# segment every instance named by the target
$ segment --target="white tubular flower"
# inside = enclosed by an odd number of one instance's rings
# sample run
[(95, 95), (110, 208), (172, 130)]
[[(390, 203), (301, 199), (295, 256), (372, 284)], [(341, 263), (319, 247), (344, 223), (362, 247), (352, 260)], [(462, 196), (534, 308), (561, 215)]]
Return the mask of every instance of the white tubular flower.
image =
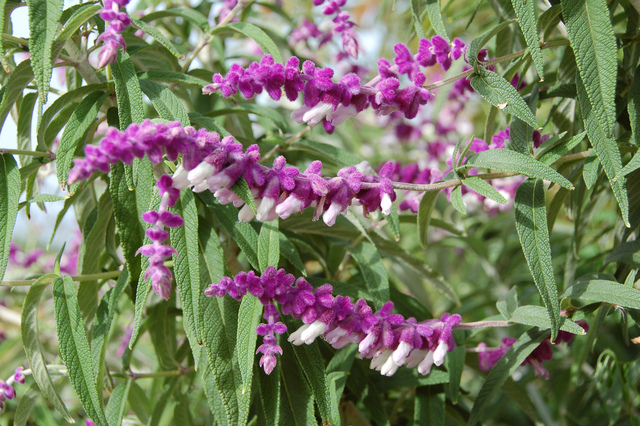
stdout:
[(425, 375), (429, 374), (432, 366), (434, 362), (434, 352), (429, 350), (427, 354), (422, 361), (418, 366), (418, 372), (423, 375)]
[(408, 342), (401, 341), (399, 344), (397, 349), (393, 352), (392, 357), (394, 363), (400, 366), (405, 363), (408, 356), (411, 351), (412, 347)]
[(347, 106), (339, 105), (336, 110), (332, 112), (327, 116), (327, 120), (330, 121), (333, 126), (337, 126), (345, 122), (348, 118), (356, 116), (358, 112), (355, 106), (351, 105)]
[(266, 197), (261, 200), (256, 213), (256, 219), (261, 222), (264, 222), (268, 221), (273, 220), (277, 217), (275, 212), (275, 208), (276, 200), (270, 197)]
[(193, 185), (197, 185), (212, 175), (215, 171), (215, 167), (206, 161), (202, 161), (198, 166), (188, 172), (188, 179)]
[(342, 337), (344, 336), (349, 332), (343, 328), (337, 327), (336, 328), (329, 332), (325, 337), (326, 341), (330, 344), (332, 345), (338, 341)]
[(252, 220), (255, 215), (252, 208), (248, 205), (246, 203), (238, 213), (238, 220), (241, 222), (248, 222)]
[(301, 346), (304, 342), (301, 338), (302, 333), (307, 330), (310, 326), (310, 324), (304, 324), (304, 325), (294, 332), (289, 336), (288, 341), (297, 346)]
[(434, 363), (436, 366), (440, 366), (443, 364), (445, 357), (448, 352), (448, 344), (445, 342), (440, 342), (434, 353), (433, 360), (434, 358)]
[(298, 199), (295, 195), (289, 195), (285, 200), (276, 207), (275, 211), (278, 216), (283, 219), (287, 219), (292, 213), (299, 212), (302, 210), (302, 200)]
[(414, 349), (407, 358), (406, 360), (406, 364), (405, 364), (407, 368), (416, 368), (428, 353), (430, 351), (426, 350), (420, 350)]
[(381, 202), (381, 210), (384, 215), (390, 215), (392, 207), (393, 204), (389, 195), (385, 193), (382, 197)]
[(173, 184), (171, 185), (175, 188), (181, 190), (186, 189), (190, 184), (188, 177), (188, 173), (183, 167), (181, 163), (176, 169), (172, 177)]
[(326, 330), (327, 325), (323, 322), (316, 320), (307, 328), (301, 333), (300, 338), (305, 344), (309, 345), (319, 336), (323, 334)]
[(385, 363), (381, 366), (380, 371), (381, 374), (389, 377), (396, 373), (399, 367), (399, 365), (393, 361), (393, 356), (390, 356)]
[(393, 351), (389, 350), (385, 350), (374, 356), (370, 364), (370, 368), (379, 371), (384, 363), (388, 362), (387, 361), (391, 356), (393, 352)]
[(342, 207), (340, 204), (336, 203), (332, 203), (328, 209), (324, 212), (323, 216), (323, 220), (327, 225), (328, 226), (333, 226), (338, 216), (341, 212), (342, 211)]
[(373, 344), (375, 340), (375, 334), (371, 333), (370, 333), (366, 335), (366, 336), (359, 344), (359, 352), (364, 352), (368, 350)]

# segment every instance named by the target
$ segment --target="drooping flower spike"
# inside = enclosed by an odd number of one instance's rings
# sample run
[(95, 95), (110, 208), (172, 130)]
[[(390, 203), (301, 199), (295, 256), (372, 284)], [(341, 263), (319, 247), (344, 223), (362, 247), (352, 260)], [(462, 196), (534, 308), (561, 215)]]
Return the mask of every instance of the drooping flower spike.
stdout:
[(104, 7), (100, 13), (101, 18), (109, 22), (104, 32), (98, 37), (97, 41), (104, 43), (98, 56), (98, 68), (101, 69), (115, 62), (117, 58), (119, 47), (126, 51), (126, 44), (121, 34), (132, 22), (124, 8), (129, 2), (129, 0), (103, 0)]
[(419, 322), (414, 318), (405, 319), (402, 315), (392, 313), (394, 304), (388, 301), (376, 312), (361, 298), (354, 304), (349, 297), (334, 295), (332, 285), (326, 284), (314, 289), (303, 277), (296, 279), (282, 269), (268, 267), (262, 276), (257, 276), (253, 271), (239, 273), (233, 279), (225, 277), (218, 283), (211, 284), (205, 291), (205, 296), (220, 297), (227, 295), (239, 300), (248, 293), (258, 298), (265, 307), (264, 317), (268, 323), (259, 325), (256, 330), (258, 334), (264, 336), (264, 342), (255, 353), (263, 353), (260, 364), (268, 375), (272, 372), (277, 362), (276, 354), (282, 354), (282, 348), (277, 343), (276, 334), (286, 333), (286, 326), (278, 321), (280, 314), (276, 306), (278, 304), (283, 314), (302, 320), (303, 325), (289, 335), (288, 340), (295, 345), (310, 344), (321, 336), (336, 349), (356, 343), (361, 358), (371, 359), (371, 367), (387, 377), (395, 374), (399, 367), (416, 368), (423, 375), (429, 374), (433, 365), (439, 366), (443, 364), (446, 354), (455, 348), (452, 332), (462, 319), (459, 315), (443, 314), (441, 318)]

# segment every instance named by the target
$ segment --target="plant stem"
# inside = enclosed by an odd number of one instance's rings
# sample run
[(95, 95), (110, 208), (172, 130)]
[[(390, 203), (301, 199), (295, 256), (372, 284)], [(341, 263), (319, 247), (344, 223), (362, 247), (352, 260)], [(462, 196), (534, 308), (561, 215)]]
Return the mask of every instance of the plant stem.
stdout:
[(55, 154), (52, 152), (48, 152), (34, 151), (14, 149), (0, 149), (0, 155), (2, 154), (23, 155), (37, 157), (42, 157), (47, 158), (52, 161), (56, 158)]
[(508, 327), (514, 324), (507, 321), (477, 321), (479, 322), (461, 323), (453, 328), (466, 330), (473, 329), (481, 328), (496, 327)]
[[(117, 278), (121, 273), (121, 271), (112, 271), (100, 273), (83, 275), (71, 276), (72, 280), (77, 282), (92, 281), (104, 279), (108, 279)], [(34, 279), (30, 280), (26, 280), (4, 281), (0, 282), (0, 287), (27, 286), (31, 286), (38, 279)], [(47, 283), (52, 282), (54, 278), (49, 278), (42, 281), (43, 283)]]

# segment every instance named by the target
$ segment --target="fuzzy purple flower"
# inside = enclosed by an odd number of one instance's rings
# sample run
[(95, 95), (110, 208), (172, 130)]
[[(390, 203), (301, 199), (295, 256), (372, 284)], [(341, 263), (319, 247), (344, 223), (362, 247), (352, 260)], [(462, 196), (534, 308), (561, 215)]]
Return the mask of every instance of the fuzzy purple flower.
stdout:
[(109, 22), (104, 32), (98, 37), (97, 41), (104, 43), (98, 56), (98, 68), (101, 69), (116, 61), (119, 47), (126, 51), (126, 45), (121, 33), (131, 24), (131, 20), (127, 14), (123, 9), (129, 2), (129, 0), (103, 0), (104, 7), (100, 14), (101, 18)]

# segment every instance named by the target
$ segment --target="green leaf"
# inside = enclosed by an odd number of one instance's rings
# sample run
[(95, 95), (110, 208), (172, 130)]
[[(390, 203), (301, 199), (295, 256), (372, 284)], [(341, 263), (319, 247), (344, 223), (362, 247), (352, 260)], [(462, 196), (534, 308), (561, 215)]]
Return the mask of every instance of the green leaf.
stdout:
[[(574, 148), (581, 142), (583, 141), (586, 134), (586, 132), (582, 132), (568, 140), (560, 143), (547, 150), (544, 144), (537, 151), (544, 150), (539, 153), (536, 151), (536, 156), (538, 160), (547, 165), (551, 165), (561, 157), (566, 154)], [(560, 140), (565, 132), (564, 133), (560, 135)]]
[(244, 22), (237, 22), (215, 27), (211, 32), (211, 35), (228, 32), (236, 32), (246, 36), (254, 40), (265, 54), (270, 54), (277, 63), (282, 63), (282, 59), (278, 47), (274, 42), (262, 29), (255, 25)]
[(55, 202), (69, 199), (69, 196), (60, 196), (49, 194), (38, 194), (24, 201), (19, 203), (19, 209), (23, 207), (28, 204), (37, 203)]
[(141, 20), (148, 23), (154, 20), (169, 16), (174, 17), (180, 17), (190, 22), (204, 31), (208, 30), (209, 27), (207, 17), (195, 9), (179, 8), (171, 9), (157, 11), (144, 15)]
[(160, 81), (170, 83), (179, 83), (187, 85), (192, 85), (200, 87), (203, 87), (211, 83), (209, 81), (184, 73), (169, 71), (155, 71), (151, 70), (142, 73), (138, 73), (138, 77), (142, 84), (142, 80), (147, 80)]
[(122, 131), (130, 124), (142, 122), (144, 118), (144, 106), (140, 84), (133, 64), (127, 52), (119, 51), (117, 61), (111, 67), (114, 79), (118, 110), (119, 126)]
[(508, 321), (518, 306), (517, 287), (514, 286), (506, 293), (496, 302), (496, 306), (501, 315)]
[(230, 134), (222, 125), (212, 118), (204, 116), (202, 114), (195, 112), (191, 112), (187, 115), (189, 115), (190, 120), (194, 125), (198, 124), (202, 127), (210, 131), (214, 131), (218, 133), (223, 137), (226, 136), (230, 136)]
[[(547, 329), (551, 328), (548, 315), (544, 307), (529, 305), (517, 307), (508, 321), (533, 326), (542, 329)], [(564, 317), (559, 317), (560, 328), (558, 329), (578, 335), (582, 335), (586, 334), (583, 328), (574, 322)]]
[[(31, 413), (37, 402), (40, 395), (37, 384), (33, 383), (29, 388), (20, 398), (15, 413), (13, 426), (26, 426)], [(69, 417), (64, 419), (68, 421), (70, 420), (74, 420)], [(1, 6), (2, 1), (0, 1), (0, 8)], [(0, 10), (4, 10), (1, 7)]]
[(640, 168), (640, 156), (637, 151), (632, 158), (624, 167), (621, 172), (623, 176), (626, 176), (638, 169)]
[(623, 220), (626, 226), (630, 228), (629, 215), (629, 202), (625, 179), (622, 173), (622, 162), (620, 152), (617, 146), (616, 140), (609, 136), (611, 132), (605, 127), (606, 122), (598, 113), (599, 106), (592, 103), (585, 90), (585, 86), (580, 78), (576, 75), (576, 81), (578, 92), (578, 96), (585, 126), (590, 141), (606, 174), (617, 201), (620, 208)]
[(317, 344), (310, 345), (292, 346), (293, 351), (300, 366), (301, 370), (309, 383), (316, 401), (323, 424), (328, 424), (332, 418), (330, 396), (328, 385), (325, 374), (325, 368), (323, 359)]
[(600, 280), (596, 279), (587, 281), (579, 282), (570, 287), (562, 293), (561, 297), (566, 298), (579, 299), (590, 302), (597, 303), (607, 303), (631, 309), (640, 309), (640, 291), (632, 287), (629, 287), (614, 281)]
[(460, 213), (464, 215), (467, 213), (465, 205), (463, 199), (462, 200), (461, 186), (457, 186), (459, 187), (454, 188), (451, 194), (451, 202), (454, 208)]
[(118, 425), (122, 424), (123, 419), (127, 411), (126, 409), (129, 392), (133, 383), (133, 380), (128, 380), (127, 383), (121, 383), (113, 389), (105, 410), (105, 414), (109, 424), (112, 425)]
[(416, 388), (414, 416), (414, 424), (431, 425), (445, 425), (445, 396), (442, 388), (434, 386), (424, 386)]
[(236, 180), (236, 181), (230, 188), (233, 192), (249, 206), (255, 214), (257, 211), (257, 209), (253, 195), (246, 180), (242, 176)]
[(536, 7), (536, 2), (533, 0), (511, 0), (512, 5), (518, 19), (519, 25), (523, 33), (531, 54), (532, 58), (541, 81), (544, 80), (543, 62), (538, 33), (538, 21)]
[(57, 331), (61, 357), (67, 367), (70, 382), (78, 395), (86, 412), (97, 425), (108, 425), (104, 414), (100, 397), (97, 392), (96, 373), (97, 366), (93, 364), (86, 332), (84, 328), (78, 302), (76, 289), (70, 275), (63, 278), (56, 278), (53, 283), (53, 291), (55, 308)]
[(376, 247), (366, 241), (362, 241), (355, 246), (348, 248), (349, 251), (358, 264), (365, 281), (368, 293), (376, 296), (373, 301), (376, 307), (380, 308), (385, 302), (389, 300), (389, 280), (386, 267), (384, 265), (381, 257)]
[(450, 44), (450, 39), (448, 36), (442, 17), (441, 9), (439, 0), (426, 0), (426, 10), (433, 29), (439, 35), (446, 39)]
[(56, 165), (58, 180), (59, 184), (66, 184), (69, 171), (73, 163), (73, 157), (80, 142), (84, 140), (87, 132), (96, 118), (100, 108), (107, 98), (108, 94), (101, 91), (97, 91), (88, 95), (78, 106), (70, 117), (62, 135), (56, 157), (57, 162)]
[(34, 76), (30, 61), (31, 60), (25, 60), (19, 63), (14, 70), (10, 73), (8, 78), (0, 91), (0, 129), (2, 129), (4, 125), (7, 116), (22, 94), (27, 85), (33, 80)]
[(173, 54), (177, 58), (184, 61), (184, 55), (182, 55), (174, 44), (170, 40), (166, 38), (160, 30), (152, 26), (146, 24), (143, 20), (131, 19), (132, 26), (137, 29), (142, 31), (147, 34), (151, 36)]
[[(627, 105), (632, 133), (632, 140), (636, 146), (640, 147), (640, 78), (634, 78), (628, 93), (628, 105)], [(634, 76), (640, 75), (640, 65), (635, 71)]]
[(54, 39), (59, 27), (59, 20), (61, 16), (63, 7), (63, 0), (30, 0), (27, 2), (29, 9), (29, 28), (30, 32), (29, 49), (34, 72), (38, 87), (40, 110), (40, 114), (47, 100), (52, 72), (52, 65), (56, 58), (52, 58), (52, 51)]
[(258, 234), (250, 224), (242, 222), (237, 222), (237, 211), (233, 206), (227, 205), (221, 205), (213, 200), (212, 194), (199, 193), (200, 198), (212, 212), (221, 225), (230, 235), (243, 252), (254, 269), (260, 270), (260, 266), (256, 250), (258, 243)]
[(157, 303), (147, 308), (147, 318), (153, 325), (149, 330), (149, 334), (157, 357), (160, 368), (164, 370), (174, 370), (180, 367), (175, 358), (176, 346), (176, 324), (175, 317), (169, 315), (169, 309), (175, 308), (175, 298), (171, 298), (169, 301)]
[(272, 266), (277, 268), (280, 256), (280, 247), (279, 242), (280, 240), (278, 226), (278, 221), (277, 219), (273, 221), (263, 223), (260, 232), (258, 240), (258, 259), (260, 266), (260, 270), (264, 273), (267, 267)]
[[(17, 148), (23, 150), (31, 150), (32, 148), (31, 144), (32, 136), (32, 122), (34, 106), (37, 99), (37, 93), (26, 93), (20, 104), (17, 125)], [(19, 157), (19, 162), (23, 167), (33, 159), (24, 155)]]
[(253, 376), (254, 358), (255, 358), (257, 337), (256, 328), (260, 322), (261, 316), (263, 311), (263, 307), (259, 299), (247, 293), (242, 299), (238, 313), (238, 324), (235, 350), (242, 380), (242, 387), (241, 392), (243, 395), (251, 392)]
[(34, 380), (38, 385), (44, 396), (63, 417), (67, 422), (72, 423), (74, 422), (65, 405), (56, 391), (46, 366), (46, 361), (40, 339), (39, 322), (38, 313), (40, 300), (51, 279), (58, 276), (54, 274), (48, 274), (41, 277), (31, 285), (23, 303), (21, 318), (21, 327), (22, 345), (31, 369)]
[(552, 330), (552, 342), (556, 339), (560, 321), (557, 286), (555, 281), (552, 262), (543, 182), (539, 179), (525, 181), (518, 187), (515, 199), (516, 221), (516, 227), (523, 251), (535, 283), (546, 307)]
[(200, 365), (200, 348), (202, 341), (200, 325), (201, 311), (200, 301), (202, 290), (200, 284), (198, 233), (198, 217), (193, 194), (190, 190), (182, 191), (181, 196), (174, 207), (175, 213), (180, 215), (184, 221), (184, 226), (171, 228), (170, 235), (172, 245), (179, 254), (173, 255), (174, 265), (174, 276), (180, 298), (183, 314), (183, 326), (193, 353), (196, 371)]
[(18, 210), (19, 200), (21, 193), (21, 183), (20, 174), (14, 157), (10, 154), (0, 154), (0, 161), (0, 200), (0, 282), (4, 276), (9, 258), (11, 240)]
[(300, 257), (300, 256), (294, 244), (281, 232), (279, 234), (279, 241), (280, 251), (281, 255), (300, 271), (303, 276), (307, 276), (306, 268)]
[(585, 185), (587, 189), (591, 189), (595, 185), (598, 178), (600, 174), (600, 163), (597, 156), (594, 151), (591, 151), (585, 159), (583, 163), (582, 171), (582, 175)]
[[(10, 12), (6, 10), (7, 0), (0, 0), (0, 28), (4, 33), (5, 25), (5, 17), (10, 17)], [(5, 72), (10, 73), (10, 68), (7, 61), (5, 54), (4, 44), (0, 41), (0, 62)]]
[(411, 0), (411, 13), (412, 19), (414, 26), (415, 31), (418, 38), (427, 38), (423, 28), (421, 19), (420, 18), (421, 14), (420, 9), (420, 1), (416, 0)]
[(426, 248), (428, 244), (428, 231), (432, 215), (439, 192), (438, 191), (425, 192), (420, 202), (417, 215), (417, 226), (421, 244), (423, 248)]
[(89, 4), (79, 5), (78, 9), (76, 9), (68, 20), (64, 25), (60, 32), (55, 39), (53, 51), (57, 51), (66, 41), (79, 31), (79, 27), (86, 23), (91, 18), (99, 13), (103, 8), (98, 4)]
[(171, 90), (165, 86), (150, 80), (139, 80), (140, 86), (142, 91), (149, 99), (161, 118), (170, 121), (180, 121), (182, 126), (186, 126), (190, 125), (189, 117), (183, 104)]
[(298, 365), (291, 350), (285, 350), (281, 358), (280, 364), (288, 367), (284, 368), (280, 368), (281, 377), (280, 416), (281, 424), (298, 426), (314, 424), (317, 423), (314, 411), (313, 395), (306, 380)]
[(541, 331), (529, 330), (521, 336), (491, 370), (484, 383), (472, 408), (468, 422), (469, 425), (474, 425), (482, 422), (490, 407), (491, 401), (506, 381), (525, 360), (530, 353), (549, 335), (549, 331)]
[(587, 83), (585, 87), (589, 102), (593, 107), (593, 121), (600, 124), (604, 138), (612, 138), (616, 117), (615, 98), (617, 71), (617, 46), (606, 0), (561, 0), (562, 12), (571, 45), (574, 52), (580, 79)]
[(445, 358), (446, 367), (449, 373), (448, 394), (453, 404), (457, 404), (459, 397), (461, 376), (464, 368), (466, 352), (466, 346), (457, 346), (453, 351), (449, 352)]
[(502, 194), (495, 189), (492, 185), (478, 177), (474, 176), (470, 176), (463, 179), (463, 184), (475, 192), (485, 197), (493, 200), (499, 203), (504, 204), (508, 204), (508, 200), (506, 200)]
[(262, 374), (258, 374), (259, 382), (260, 404), (265, 425), (281, 425), (280, 418), (281, 394), (280, 365), (276, 365), (271, 375)]
[(301, 141), (294, 142), (290, 145), (290, 149), (298, 149), (322, 156), (330, 160), (339, 166), (343, 167), (358, 164), (363, 160), (346, 150), (335, 146), (324, 143), (307, 140), (299, 140)]
[(518, 118), (535, 129), (539, 127), (534, 115), (528, 106), (515, 88), (504, 78), (494, 72), (487, 70), (483, 68), (479, 68), (471, 80), (471, 86), (486, 100), (493, 105)]
[(505, 171), (513, 171), (530, 177), (548, 180), (561, 186), (568, 189), (573, 189), (573, 184), (563, 176), (554, 170), (529, 156), (506, 149), (500, 148), (477, 153), (468, 158), (463, 168), (476, 167), (480, 167)]
[(486, 43), (504, 29), (517, 20), (508, 20), (500, 23), (493, 28), (482, 35), (474, 39), (469, 43), (467, 51), (467, 57), (470, 65), (475, 68), (479, 62), (477, 58), (479, 52)]
[[(517, 117), (512, 117), (509, 136), (510, 142), (510, 147), (514, 150), (521, 153), (531, 155), (533, 154), (533, 129)], [(527, 102), (531, 111), (535, 116), (539, 95), (539, 85), (536, 83), (533, 87), (532, 91)], [(519, 0), (511, 0), (515, 2)]]
[(212, 117), (222, 116), (224, 115), (242, 113), (252, 113), (266, 118), (273, 122), (274, 124), (284, 132), (289, 132), (289, 122), (278, 112), (274, 109), (255, 104), (244, 103), (233, 107), (225, 108), (219, 108), (208, 113), (207, 116)]

